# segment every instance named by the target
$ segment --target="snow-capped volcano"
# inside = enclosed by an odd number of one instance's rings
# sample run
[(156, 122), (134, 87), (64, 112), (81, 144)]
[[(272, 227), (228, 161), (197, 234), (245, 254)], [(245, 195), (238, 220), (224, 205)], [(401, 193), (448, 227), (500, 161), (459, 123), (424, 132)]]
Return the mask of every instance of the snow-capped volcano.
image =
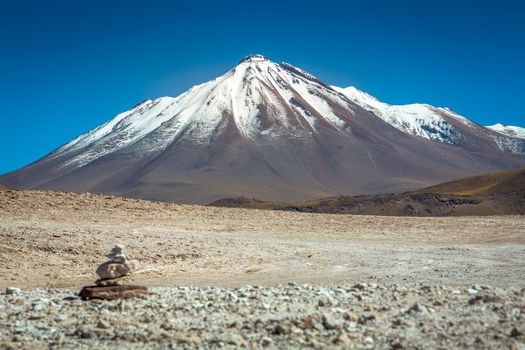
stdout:
[(237, 66), (215, 79), (197, 86), (176, 97), (163, 97), (143, 102), (61, 147), (42, 159), (19, 170), (0, 177), (0, 183), (20, 187), (115, 193), (135, 197), (203, 203), (222, 197), (244, 195), (273, 200), (301, 199), (337, 194), (401, 191), (477, 173), (525, 165), (525, 157), (516, 154), (525, 153), (525, 142), (482, 127), (446, 109), (423, 105), (389, 106), (354, 88), (341, 89), (327, 85), (314, 76), (287, 63), (275, 63), (261, 55), (251, 55), (242, 59)]
[(74, 165), (83, 166), (107, 154), (122, 150), (150, 153), (163, 150), (172, 143), (184, 138), (195, 144), (206, 144), (211, 142), (213, 138), (225, 125), (225, 116), (231, 117), (231, 121), (244, 139), (253, 140), (260, 136), (301, 138), (316, 131), (316, 124), (323, 123), (330, 126), (335, 130), (340, 130), (345, 123), (330, 109), (328, 101), (338, 104), (343, 108), (351, 108), (347, 102), (331, 89), (325, 86), (314, 77), (288, 64), (276, 64), (261, 55), (251, 55), (242, 59), (238, 66), (212, 81), (194, 87), (177, 97), (162, 97), (155, 100), (147, 100), (128, 111), (118, 115), (98, 128), (79, 137), (55, 151), (51, 157), (59, 157), (90, 146), (85, 151), (66, 161), (60, 166)]

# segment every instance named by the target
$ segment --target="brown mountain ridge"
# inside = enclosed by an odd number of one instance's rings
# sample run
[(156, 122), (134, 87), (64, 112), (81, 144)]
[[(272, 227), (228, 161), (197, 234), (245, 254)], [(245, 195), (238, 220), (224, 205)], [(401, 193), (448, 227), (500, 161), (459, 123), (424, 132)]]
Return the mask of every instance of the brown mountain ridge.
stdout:
[(483, 175), (463, 178), (418, 190), (396, 194), (367, 195), (351, 196), (338, 196), (313, 200), (289, 202), (270, 202), (242, 197), (221, 199), (208, 204), (211, 206), (283, 210), (316, 213), (352, 214), (410, 216), (450, 216), (473, 215), (498, 215), (525, 214), (525, 167), (510, 171), (491, 173)]

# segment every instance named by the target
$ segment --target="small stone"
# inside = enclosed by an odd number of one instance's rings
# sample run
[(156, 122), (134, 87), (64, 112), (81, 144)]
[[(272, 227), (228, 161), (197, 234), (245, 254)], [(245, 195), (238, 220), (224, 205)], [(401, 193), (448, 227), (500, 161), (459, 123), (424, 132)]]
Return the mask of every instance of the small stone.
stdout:
[(104, 320), (100, 319), (97, 324), (97, 328), (103, 329), (107, 329), (111, 327), (110, 326), (109, 322), (108, 322)]
[(476, 295), (476, 296), (470, 299), (469, 299), (468, 303), (471, 305), (482, 304), (484, 303), (483, 297), (480, 295)]
[(198, 337), (193, 335), (189, 336), (188, 336), (180, 334), (178, 335), (173, 336), (173, 339), (179, 342), (187, 344), (194, 345), (198, 346), (202, 344), (202, 340)]
[(42, 311), (45, 307), (43, 304), (37, 303), (35, 304), (33, 304), (33, 311), (38, 312)]
[(467, 288), (466, 290), (468, 294), (469, 294), (473, 295), (478, 293), (478, 290), (474, 288)]
[(364, 290), (365, 289), (367, 285), (363, 283), (356, 283), (354, 286), (354, 288), (361, 290)]
[(229, 324), (229, 328), (232, 328), (241, 329), (243, 324), (242, 323), (240, 320), (235, 320), (235, 321)]
[(350, 312), (346, 312), (343, 314), (343, 318), (348, 321), (355, 321), (359, 318), (356, 315)]
[(339, 325), (334, 322), (330, 315), (325, 315), (327, 314), (323, 315), (322, 320), (323, 325), (326, 330), (332, 330), (338, 328)]
[(515, 327), (514, 326), (510, 333), (510, 336), (514, 338), (520, 337), (523, 336), (523, 332), (519, 330)]
[(279, 335), (283, 335), (289, 333), (289, 328), (284, 326), (280, 324), (279, 324), (275, 327), (274, 332), (274, 334)]
[(229, 343), (238, 346), (242, 347), (243, 346), (246, 344), (246, 340), (240, 335), (238, 334), (234, 334), (233, 336), (232, 334), (228, 342)]
[(351, 343), (351, 339), (347, 333), (342, 333), (338, 335), (333, 342), (336, 344), (348, 345)]
[(273, 344), (273, 340), (269, 337), (265, 336), (263, 336), (260, 341), (261, 345), (264, 347), (268, 347), (272, 345)]
[(374, 343), (374, 339), (371, 337), (370, 336), (366, 336), (365, 338), (364, 336), (363, 343), (369, 345), (373, 345)]
[(77, 329), (76, 334), (81, 338), (87, 339), (89, 338), (93, 338), (95, 335), (92, 329), (88, 327), (84, 327)]
[(404, 349), (404, 347), (401, 343), (397, 341), (392, 344), (392, 350), (400, 350)]
[(64, 322), (67, 318), (67, 316), (60, 314), (56, 316), (55, 315), (54, 321), (57, 322)]
[(321, 298), (318, 300), (318, 305), (319, 307), (323, 307), (330, 306), (334, 304), (334, 300), (330, 296), (326, 296)]
[(7, 295), (18, 295), (22, 293), (21, 289), (20, 288), (12, 287), (7, 287), (5, 293)]
[(428, 308), (423, 305), (419, 303), (416, 302), (412, 307), (407, 310), (407, 313), (418, 312), (424, 313), (428, 313)]
[(236, 294), (232, 292), (228, 292), (227, 296), (230, 301), (234, 303), (236, 303), (238, 300), (238, 298)]

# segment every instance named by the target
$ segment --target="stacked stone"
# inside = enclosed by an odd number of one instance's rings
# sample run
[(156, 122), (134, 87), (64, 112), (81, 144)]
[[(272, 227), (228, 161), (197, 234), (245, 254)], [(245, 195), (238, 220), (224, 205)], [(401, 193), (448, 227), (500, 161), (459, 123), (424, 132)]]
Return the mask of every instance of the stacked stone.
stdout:
[(138, 297), (145, 297), (149, 294), (147, 288), (143, 286), (139, 286), (129, 285), (132, 267), (126, 255), (123, 251), (124, 245), (118, 244), (113, 247), (111, 251), (107, 256), (110, 260), (103, 263), (97, 268), (96, 273), (99, 277), (96, 281), (96, 286), (87, 286), (82, 289), (79, 294), (82, 299), (122, 299)]
[(129, 278), (125, 278), (133, 272), (126, 255), (123, 253), (124, 245), (120, 244), (116, 244), (107, 256), (110, 260), (103, 263), (97, 268), (96, 273), (99, 278), (96, 282), (96, 286), (119, 286), (129, 282)]

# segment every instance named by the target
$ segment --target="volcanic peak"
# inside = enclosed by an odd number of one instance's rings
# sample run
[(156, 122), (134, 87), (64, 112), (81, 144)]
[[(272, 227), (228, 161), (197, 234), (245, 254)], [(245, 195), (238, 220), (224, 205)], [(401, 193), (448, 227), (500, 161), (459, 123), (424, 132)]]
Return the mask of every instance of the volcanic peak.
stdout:
[(239, 63), (250, 62), (267, 61), (270, 60), (266, 57), (260, 54), (250, 54), (241, 59)]

